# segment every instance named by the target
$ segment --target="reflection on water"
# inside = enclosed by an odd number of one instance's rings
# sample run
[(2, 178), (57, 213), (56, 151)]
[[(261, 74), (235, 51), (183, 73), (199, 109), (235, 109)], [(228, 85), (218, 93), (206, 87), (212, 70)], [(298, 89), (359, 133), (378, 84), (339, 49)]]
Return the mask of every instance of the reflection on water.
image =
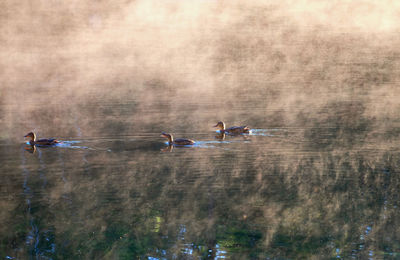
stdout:
[(227, 258), (249, 259), (322, 257), (327, 258), (396, 258), (400, 249), (398, 245), (399, 195), (400, 181), (397, 170), (400, 166), (399, 152), (391, 129), (384, 128), (379, 130), (374, 127), (381, 124), (377, 118), (367, 118), (362, 114), (351, 115), (343, 112), (320, 110), (326, 115), (312, 121), (307, 127), (255, 128), (248, 134), (222, 136), (212, 130), (193, 133), (182, 127), (178, 136), (189, 136), (196, 140), (196, 144), (188, 147), (170, 147), (159, 135), (159, 131), (143, 131), (133, 135), (120, 135), (113, 131), (98, 137), (80, 136), (79, 140), (63, 141), (52, 147), (33, 147), (25, 145), (2, 143), (0, 152), (6, 163), (1, 165), (3, 181), (1, 185), (1, 213), (2, 257), (11, 259), (32, 258), (118, 258), (122, 259)]

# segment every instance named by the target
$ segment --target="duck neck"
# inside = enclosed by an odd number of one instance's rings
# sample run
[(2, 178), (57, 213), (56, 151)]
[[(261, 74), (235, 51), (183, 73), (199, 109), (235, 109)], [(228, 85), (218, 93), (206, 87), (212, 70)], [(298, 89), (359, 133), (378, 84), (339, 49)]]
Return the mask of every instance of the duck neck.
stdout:
[(173, 137), (171, 134), (168, 138), (169, 144), (172, 145), (173, 143)]
[(36, 140), (36, 136), (34, 133), (30, 136), (31, 140), (29, 141), (30, 145), (34, 145)]

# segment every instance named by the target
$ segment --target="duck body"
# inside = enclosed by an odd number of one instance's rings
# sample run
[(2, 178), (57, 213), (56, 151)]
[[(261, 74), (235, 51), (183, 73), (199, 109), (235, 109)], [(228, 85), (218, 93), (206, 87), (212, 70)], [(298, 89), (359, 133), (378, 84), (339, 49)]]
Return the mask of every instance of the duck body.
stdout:
[(28, 137), (30, 138), (29, 143), (32, 146), (36, 145), (41, 146), (49, 146), (54, 145), (58, 143), (59, 143), (59, 141), (55, 139), (41, 139), (37, 140), (36, 137), (35, 133), (31, 132), (26, 135), (23, 137)]
[(225, 128), (225, 123), (221, 121), (214, 126), (215, 127), (219, 128), (221, 133), (234, 134), (239, 134), (248, 133), (250, 132), (250, 128), (246, 126), (234, 126), (229, 128)]
[(195, 141), (190, 139), (178, 138), (180, 139), (175, 139), (173, 142), (174, 145), (191, 145), (195, 144)]
[(222, 131), (229, 133), (234, 134), (250, 133), (249, 132), (250, 130), (251, 129), (246, 126), (235, 126), (228, 128)]
[(59, 141), (55, 139), (41, 139), (34, 141), (36, 145), (53, 145), (57, 143), (59, 143)]
[(168, 140), (168, 144), (171, 145), (183, 146), (186, 145), (191, 145), (195, 144), (195, 141), (190, 139), (181, 138), (177, 139), (174, 139), (172, 135), (164, 132), (162, 132), (161, 136), (167, 138)]

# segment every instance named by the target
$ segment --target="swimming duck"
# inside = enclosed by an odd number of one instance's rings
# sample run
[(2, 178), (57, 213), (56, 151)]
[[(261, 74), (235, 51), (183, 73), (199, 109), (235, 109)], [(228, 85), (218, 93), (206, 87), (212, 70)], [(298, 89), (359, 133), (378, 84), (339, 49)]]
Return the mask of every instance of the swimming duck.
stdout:
[(219, 128), (221, 133), (236, 134), (248, 133), (250, 132), (250, 128), (246, 126), (234, 126), (226, 129), (225, 127), (225, 123), (221, 121), (214, 126)]
[(192, 145), (196, 142), (190, 139), (182, 139), (184, 138), (176, 139), (174, 140), (173, 136), (164, 132), (162, 132), (161, 136), (167, 138), (168, 140), (168, 144), (171, 145)]
[(31, 132), (30, 132), (23, 137), (30, 137), (31, 139), (30, 141), (29, 139), (29, 144), (33, 146), (36, 145), (42, 145), (44, 146), (53, 145), (57, 143), (59, 143), (59, 141), (55, 139), (42, 139), (36, 140), (36, 136), (35, 133)]

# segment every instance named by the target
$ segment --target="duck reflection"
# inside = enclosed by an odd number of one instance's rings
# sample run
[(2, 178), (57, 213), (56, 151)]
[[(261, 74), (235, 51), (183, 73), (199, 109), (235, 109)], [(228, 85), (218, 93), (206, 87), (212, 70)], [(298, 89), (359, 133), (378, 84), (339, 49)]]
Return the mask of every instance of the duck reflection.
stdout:
[(225, 140), (226, 136), (226, 134), (224, 132), (220, 132), (215, 135), (215, 139), (217, 139), (217, 140), (221, 141)]
[(26, 151), (32, 154), (34, 154), (36, 151), (36, 146), (34, 145), (26, 145), (24, 148)]
[(166, 147), (161, 149), (162, 152), (172, 152), (173, 148), (173, 145), (169, 145)]

